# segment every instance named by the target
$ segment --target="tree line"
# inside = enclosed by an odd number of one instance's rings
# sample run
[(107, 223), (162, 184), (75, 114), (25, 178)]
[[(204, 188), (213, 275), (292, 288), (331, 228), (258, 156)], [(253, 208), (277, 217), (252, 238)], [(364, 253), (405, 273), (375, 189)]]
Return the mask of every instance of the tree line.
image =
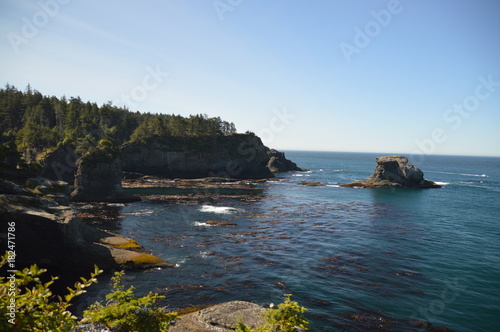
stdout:
[(62, 143), (74, 145), (79, 152), (84, 152), (95, 146), (95, 142), (105, 140), (116, 146), (120, 146), (128, 142), (137, 142), (146, 143), (150, 140), (157, 137), (165, 138), (172, 137), (192, 137), (230, 135), (237, 132), (234, 124), (223, 120), (219, 117), (209, 117), (205, 114), (198, 114), (187, 117), (171, 114), (157, 114), (134, 112), (122, 107), (113, 106), (110, 102), (99, 106), (95, 103), (82, 101), (80, 97), (65, 97), (45, 96), (28, 85), (24, 92), (8, 84), (0, 92), (0, 128), (1, 132), (0, 143), (14, 143), (27, 161), (34, 161), (40, 154), (53, 148)]

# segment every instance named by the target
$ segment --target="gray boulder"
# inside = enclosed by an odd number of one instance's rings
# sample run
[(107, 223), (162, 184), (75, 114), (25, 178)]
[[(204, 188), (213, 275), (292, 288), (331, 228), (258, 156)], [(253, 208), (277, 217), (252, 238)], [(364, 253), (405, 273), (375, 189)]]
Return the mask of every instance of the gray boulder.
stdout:
[(265, 320), (262, 314), (265, 313), (265, 309), (257, 304), (243, 301), (232, 301), (210, 307), (184, 316), (170, 328), (169, 332), (186, 332), (233, 331), (233, 325), (237, 323), (238, 319), (241, 318), (242, 322), (251, 328), (256, 328), (264, 324)]

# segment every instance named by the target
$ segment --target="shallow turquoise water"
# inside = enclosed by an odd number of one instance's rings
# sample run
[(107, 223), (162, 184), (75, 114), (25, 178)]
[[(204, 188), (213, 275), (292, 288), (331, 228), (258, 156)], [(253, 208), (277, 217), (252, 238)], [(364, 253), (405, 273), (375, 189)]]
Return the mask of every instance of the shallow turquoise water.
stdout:
[[(263, 304), (280, 303), (285, 293), (292, 293), (294, 299), (309, 309), (308, 316), (313, 325), (313, 331), (335, 331), (345, 324), (345, 314), (374, 310), (381, 310), (397, 318), (413, 318), (429, 321), (435, 326), (446, 326), (457, 331), (496, 331), (500, 322), (500, 158), (430, 156), (414, 161), (424, 172), (427, 179), (441, 183), (444, 188), (423, 190), (407, 189), (362, 189), (340, 188), (339, 184), (367, 178), (375, 167), (375, 154), (308, 152), (289, 151), (287, 157), (311, 171), (280, 174), (279, 181), (268, 183), (259, 194), (246, 195), (244, 199), (231, 198), (174, 203), (144, 201), (124, 206), (116, 205), (109, 206), (118, 217), (105, 226), (122, 234), (135, 238), (156, 255), (178, 264), (176, 268), (127, 274), (126, 282), (135, 285), (140, 292), (155, 291), (166, 295), (165, 304), (174, 309), (182, 307), (241, 299)], [(206, 220), (236, 221), (237, 226), (227, 227), (207, 226)], [(100, 287), (90, 292), (89, 299), (98, 299), (107, 291), (102, 282)], [(299, 185), (299, 181), (321, 181), (327, 186), (313, 187)]]

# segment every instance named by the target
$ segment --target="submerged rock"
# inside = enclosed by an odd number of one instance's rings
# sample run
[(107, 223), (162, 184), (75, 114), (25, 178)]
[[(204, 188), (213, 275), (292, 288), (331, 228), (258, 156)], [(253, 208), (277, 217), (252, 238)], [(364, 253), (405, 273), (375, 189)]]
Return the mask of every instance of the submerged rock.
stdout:
[(325, 186), (327, 185), (321, 182), (307, 181), (302, 181), (298, 183), (299, 185), (310, 186)]
[(367, 180), (344, 184), (343, 187), (369, 187), (373, 188), (382, 187), (396, 187), (419, 188), (440, 188), (441, 186), (431, 181), (425, 180), (423, 172), (417, 167), (411, 164), (406, 157), (397, 155), (393, 156), (387, 156), (377, 157), (376, 160), (377, 164), (374, 172)]
[(238, 224), (233, 222), (228, 222), (212, 220), (207, 220), (205, 223), (209, 225), (220, 226), (235, 226)]

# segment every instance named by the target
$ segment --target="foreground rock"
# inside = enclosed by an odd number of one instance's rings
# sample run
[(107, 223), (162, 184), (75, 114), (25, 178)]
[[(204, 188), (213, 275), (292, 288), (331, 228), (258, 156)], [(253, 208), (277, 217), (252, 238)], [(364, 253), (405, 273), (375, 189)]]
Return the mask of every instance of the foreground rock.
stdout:
[(431, 181), (425, 180), (423, 172), (417, 167), (411, 164), (406, 157), (397, 155), (395, 156), (384, 156), (376, 158), (377, 165), (374, 172), (367, 180), (344, 184), (343, 187), (368, 187), (372, 188), (385, 187), (396, 187), (419, 188), (440, 188), (441, 186)]
[(297, 164), (287, 159), (286, 158), (284, 152), (275, 150), (271, 148), (267, 153), (269, 157), (269, 160), (267, 165), (268, 169), (272, 172), (276, 172), (299, 171), (308, 171), (305, 169), (301, 168), (297, 166)]
[(192, 313), (185, 315), (170, 328), (169, 332), (201, 332), (218, 331), (223, 332), (230, 331), (234, 331), (233, 325), (237, 323), (238, 319), (241, 318), (242, 322), (251, 328), (256, 328), (263, 325), (265, 321), (261, 315), (266, 312), (264, 308), (256, 304), (243, 301), (233, 301), (214, 306)]
[[(54, 195), (58, 195), (68, 186), (58, 182), (54, 188), (57, 192), (51, 193), (49, 184), (54, 182), (38, 178), (25, 181), (31, 186), (36, 185), (34, 189), (16, 184), (6, 180), (0, 180), (0, 220), (2, 224), (13, 223), (15, 228), (16, 240), (16, 267), (21, 268), (36, 264), (40, 267), (47, 268), (52, 275), (83, 275), (93, 270), (94, 263), (106, 271), (124, 268), (129, 269), (144, 269), (154, 267), (170, 267), (174, 265), (148, 253), (134, 240), (112, 233), (99, 230), (84, 224), (75, 216), (74, 211), (68, 206), (59, 204), (53, 199), (49, 199)], [(7, 238), (7, 226), (0, 231), (0, 239), (4, 242)]]
[(111, 148), (101, 148), (89, 154), (85, 155), (79, 160), (75, 180), (75, 189), (71, 195), (71, 200), (77, 202), (128, 202), (140, 200), (124, 191), (121, 184), (122, 178), (122, 171), (118, 151)]

